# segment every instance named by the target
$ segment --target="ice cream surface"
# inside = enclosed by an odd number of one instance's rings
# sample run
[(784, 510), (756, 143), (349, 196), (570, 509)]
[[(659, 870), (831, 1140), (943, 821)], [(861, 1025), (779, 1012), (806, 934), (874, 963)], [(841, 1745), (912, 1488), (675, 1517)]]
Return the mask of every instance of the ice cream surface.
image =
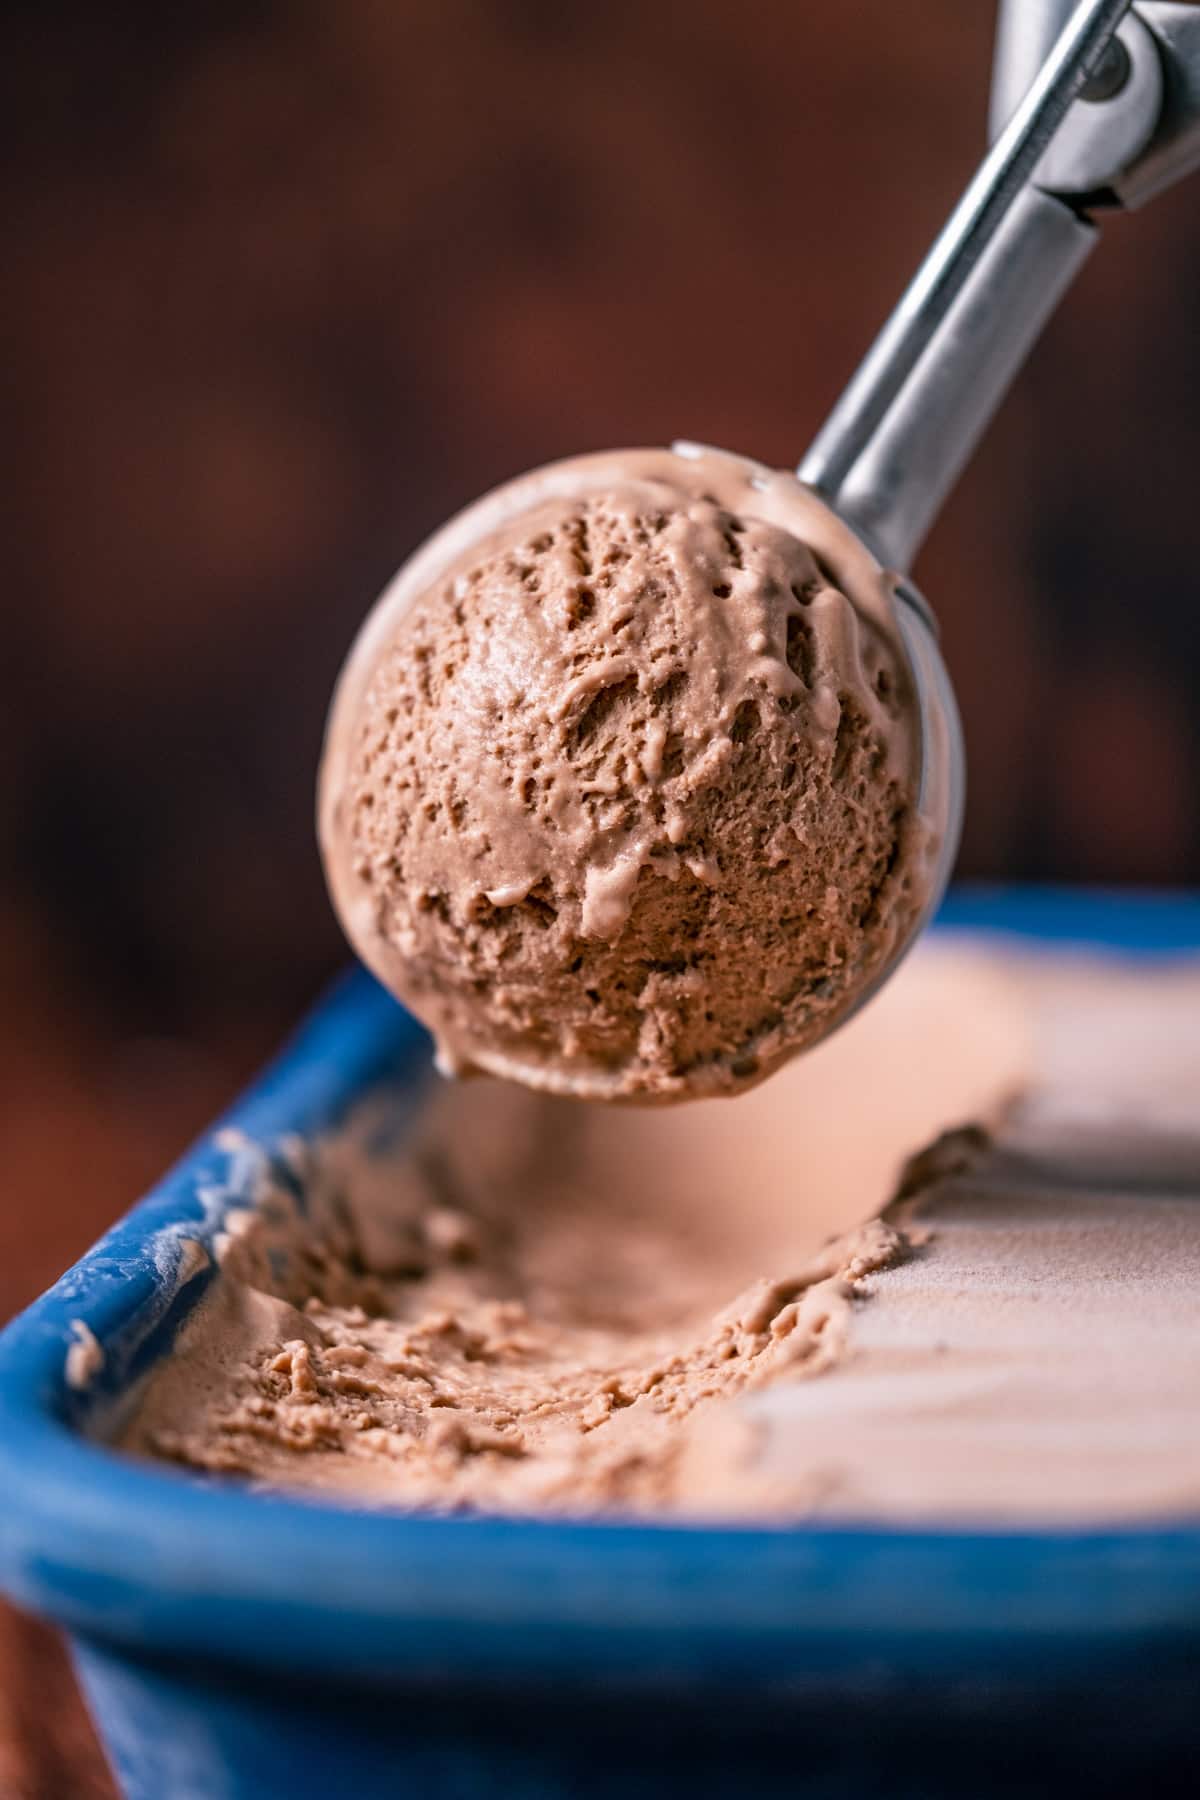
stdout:
[[(124, 1440), (127, 1447), (205, 1470), (387, 1506), (581, 1512), (619, 1508), (699, 1510), (714, 1499), (706, 1472), (693, 1481), (729, 1401), (836, 1368), (854, 1316), (879, 1271), (909, 1255), (911, 1237), (903, 1214), (880, 1216), (908, 1153), (951, 1121), (992, 1114), (1024, 1070), (1025, 1027), (1004, 980), (958, 956), (916, 959), (846, 1031), (731, 1107), (720, 1101), (614, 1113), (497, 1081), (430, 1085), (415, 1106), (388, 1090), (297, 1166), (304, 1205), (264, 1167), (258, 1210), (241, 1214), (220, 1253), (221, 1275), (147, 1388)], [(916, 1030), (938, 1033), (936, 1067), (919, 1069), (904, 1053)]]
[(571, 459), (504, 487), (453, 522), (407, 565), (371, 615), (343, 673), (331, 714), (321, 781), (320, 835), (331, 896), (360, 956), (436, 1033), (444, 1067), (516, 1076), (533, 1086), (584, 1097), (668, 1100), (736, 1091), (753, 1084), (852, 1010), (910, 935), (928, 894), (933, 846), (918, 807), (921, 743), (889, 579), (848, 530), (794, 478), (716, 451), (657, 450)]
[(231, 1215), (214, 1282), (121, 1427), (124, 1448), (204, 1471), (363, 1506), (576, 1514), (1063, 1523), (1179, 1516), (1200, 1506), (1200, 1352), (1195, 1321), (1200, 1292), (1200, 963), (1152, 968), (927, 945), (843, 1033), (738, 1102), (619, 1113), (496, 1082), (435, 1085), (413, 1103), (387, 1088), (279, 1181), (263, 1156), (257, 1207)]
[(924, 946), (846, 1030), (737, 1103), (611, 1112), (500, 1083), (432, 1084), (419, 1098), (385, 1089), (328, 1139), (311, 1144), (285, 1181), (250, 1143), (228, 1149), (260, 1170), (257, 1207), (232, 1214), (214, 1279), (120, 1428), (124, 1448), (210, 1473), (371, 1506), (563, 1514), (633, 1512), (661, 1517), (1071, 1522), (1178, 1516), (1200, 1506), (1200, 1334), (1200, 964), (1150, 967)]

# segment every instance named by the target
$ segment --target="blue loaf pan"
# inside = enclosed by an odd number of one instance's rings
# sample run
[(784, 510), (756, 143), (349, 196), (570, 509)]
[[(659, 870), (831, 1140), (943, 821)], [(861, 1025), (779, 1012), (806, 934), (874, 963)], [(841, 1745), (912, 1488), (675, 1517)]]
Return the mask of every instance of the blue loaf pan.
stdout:
[[(210, 1242), (228, 1208), (248, 1203), (253, 1160), (228, 1148), (249, 1138), (291, 1181), (288, 1140), (323, 1133), (380, 1083), (414, 1084), (429, 1062), (425, 1036), (366, 976), (352, 976), (318, 1009), (277, 1063), (157, 1189), (0, 1337), (0, 1580), (15, 1602), (67, 1631), (85, 1690), (125, 1793), (137, 1800), (337, 1795), (558, 1800), (566, 1796), (753, 1795), (760, 1787), (828, 1800), (1016, 1794), (1157, 1795), (1197, 1791), (1200, 1739), (1200, 1519), (1146, 1529), (999, 1532), (859, 1529), (825, 1523), (785, 1530), (395, 1516), (269, 1496), (121, 1458), (87, 1436), (89, 1426), (165, 1348), (212, 1272), (187, 1273), (181, 1238)], [(1153, 955), (1200, 950), (1200, 901), (1021, 891), (954, 896), (941, 924)], [(104, 1347), (104, 1370), (82, 1391), (64, 1376), (79, 1320)]]

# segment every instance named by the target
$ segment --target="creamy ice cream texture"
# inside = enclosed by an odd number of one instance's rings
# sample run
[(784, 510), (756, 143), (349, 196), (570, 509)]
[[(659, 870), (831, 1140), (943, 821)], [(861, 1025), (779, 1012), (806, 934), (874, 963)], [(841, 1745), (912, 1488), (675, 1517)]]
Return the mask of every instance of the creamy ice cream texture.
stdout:
[(560, 1093), (660, 1101), (747, 1088), (849, 1013), (908, 938), (927, 898), (934, 844), (918, 810), (921, 742), (889, 579), (849, 531), (792, 477), (722, 453), (660, 450), (571, 459), (506, 486), (454, 521), (406, 566), (368, 620), (339, 685), (329, 725), (319, 798), (321, 839), (331, 896), (360, 956), (436, 1033), (444, 1068), (481, 1068)]
[(410, 1114), (386, 1094), (304, 1163), (305, 1214), (264, 1165), (260, 1200), (224, 1244), (221, 1275), (142, 1394), (121, 1438), (126, 1449), (200, 1469), (364, 1505), (568, 1513), (620, 1510), (721, 1518), (1111, 1520), (1192, 1509), (1200, 1502), (1200, 1332), (1200, 967), (1150, 970), (939, 945), (924, 947), (848, 1030), (738, 1103), (614, 1114), (494, 1082), (434, 1088)]

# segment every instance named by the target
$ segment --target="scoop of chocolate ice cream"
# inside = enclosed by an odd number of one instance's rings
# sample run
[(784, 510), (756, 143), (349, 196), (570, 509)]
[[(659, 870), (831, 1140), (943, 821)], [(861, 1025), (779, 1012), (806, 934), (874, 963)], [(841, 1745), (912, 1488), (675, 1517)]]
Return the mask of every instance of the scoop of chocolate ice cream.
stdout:
[(760, 1078), (850, 1010), (886, 964), (926, 896), (925, 847), (915, 807), (918, 751), (908, 670), (894, 627), (888, 581), (851, 534), (794, 479), (721, 454), (658, 451), (576, 459), (510, 485), (455, 521), (405, 568), (367, 623), (334, 700), (322, 780), (322, 840), (331, 894), (361, 957), (436, 1033), (445, 1067), (480, 1067), (554, 1090), (604, 1098), (670, 1099), (737, 1090)]

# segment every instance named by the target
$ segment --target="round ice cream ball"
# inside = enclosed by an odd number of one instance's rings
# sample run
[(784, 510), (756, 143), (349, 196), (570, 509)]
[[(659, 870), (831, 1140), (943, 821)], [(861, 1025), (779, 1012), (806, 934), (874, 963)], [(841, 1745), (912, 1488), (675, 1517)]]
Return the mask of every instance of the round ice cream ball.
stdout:
[(322, 849), (332, 897), (359, 956), (436, 1034), (443, 1069), (484, 1069), (567, 1094), (660, 1101), (738, 1091), (837, 1024), (879, 977), (911, 930), (929, 887), (928, 835), (918, 814), (919, 727), (888, 579), (854, 537), (795, 479), (718, 452), (638, 451), (561, 462), (499, 490), (451, 523), (406, 566), (368, 619), (340, 681), (329, 723), (320, 799)]

